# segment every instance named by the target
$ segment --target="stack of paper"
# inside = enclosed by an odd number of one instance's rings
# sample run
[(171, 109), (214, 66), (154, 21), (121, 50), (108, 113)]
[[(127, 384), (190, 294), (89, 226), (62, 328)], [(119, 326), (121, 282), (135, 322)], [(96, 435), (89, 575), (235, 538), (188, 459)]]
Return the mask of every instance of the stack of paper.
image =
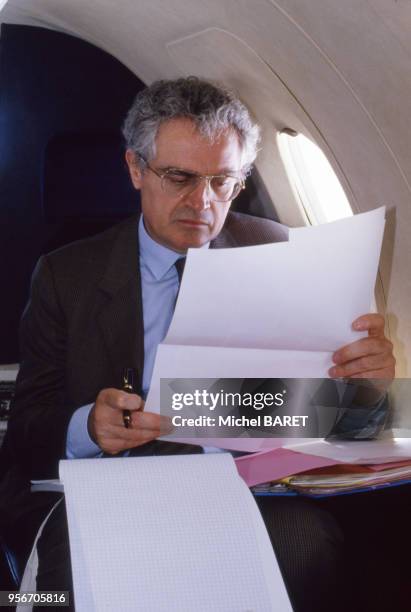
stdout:
[(411, 438), (393, 437), (388, 430), (379, 439), (366, 441), (318, 440), (303, 440), (286, 443), (285, 448), (298, 452), (330, 460), (330, 461), (357, 464), (383, 464), (400, 461), (411, 460)]
[[(386, 436), (379, 440), (363, 441), (336, 441), (318, 440), (287, 444), (283, 447), (242, 456), (236, 459), (237, 469), (249, 486), (253, 486), (272, 482), (285, 484), (290, 488), (306, 494), (315, 495), (336, 494), (340, 492), (359, 490), (408, 482), (411, 478), (411, 439), (389, 437), (388, 431)], [(263, 491), (276, 493), (279, 488), (267, 486)]]
[(335, 495), (340, 493), (344, 493), (378, 488), (411, 481), (411, 461), (394, 464), (388, 464), (368, 466), (352, 466), (348, 465), (340, 466), (339, 470), (337, 466), (332, 470), (319, 470), (311, 474), (303, 474), (291, 477), (282, 482), (286, 484), (292, 489), (299, 492), (314, 496)]
[(64, 485), (68, 517), (76, 612), (122, 611), (169, 612), (218, 611), (222, 612), (292, 610), (279, 568), (265, 526), (251, 493), (238, 475), (232, 457), (227, 454), (214, 455), (160, 456), (154, 457), (72, 460), (60, 462), (60, 475)]

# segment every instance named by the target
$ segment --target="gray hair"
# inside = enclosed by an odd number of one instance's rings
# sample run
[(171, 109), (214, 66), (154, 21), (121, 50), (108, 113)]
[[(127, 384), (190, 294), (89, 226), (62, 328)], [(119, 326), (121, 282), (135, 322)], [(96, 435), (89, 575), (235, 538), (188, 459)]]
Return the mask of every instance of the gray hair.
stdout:
[(179, 118), (187, 118), (193, 121), (200, 133), (211, 141), (228, 129), (234, 129), (238, 136), (244, 155), (243, 171), (248, 174), (256, 157), (260, 140), (260, 128), (253, 120), (248, 109), (231, 90), (209, 81), (191, 76), (174, 80), (159, 80), (138, 93), (126, 117), (123, 127), (123, 133), (127, 147), (133, 151), (141, 164), (141, 158), (148, 162), (156, 156), (156, 137), (161, 124), (169, 120)]

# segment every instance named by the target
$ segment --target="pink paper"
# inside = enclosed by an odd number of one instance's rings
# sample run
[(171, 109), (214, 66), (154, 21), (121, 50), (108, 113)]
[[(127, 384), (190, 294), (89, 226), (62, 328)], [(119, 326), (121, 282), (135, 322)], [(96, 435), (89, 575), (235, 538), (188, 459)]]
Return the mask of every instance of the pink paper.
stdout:
[(280, 437), (258, 438), (207, 438), (201, 440), (201, 446), (212, 446), (223, 449), (243, 452), (256, 453), (264, 452), (275, 449), (280, 448), (292, 443), (296, 443), (297, 440), (308, 440), (305, 438), (301, 439)]
[(306, 454), (281, 448), (277, 448), (240, 457), (235, 460), (236, 465), (239, 473), (249, 487), (274, 480), (277, 480), (312, 469), (340, 464), (341, 462), (333, 459)]
[(177, 442), (185, 444), (193, 444), (205, 447), (214, 447), (226, 450), (254, 453), (269, 450), (283, 446), (297, 440), (296, 438), (238, 438), (204, 438), (196, 437), (186, 438), (174, 437), (169, 436), (164, 438), (173, 442)]

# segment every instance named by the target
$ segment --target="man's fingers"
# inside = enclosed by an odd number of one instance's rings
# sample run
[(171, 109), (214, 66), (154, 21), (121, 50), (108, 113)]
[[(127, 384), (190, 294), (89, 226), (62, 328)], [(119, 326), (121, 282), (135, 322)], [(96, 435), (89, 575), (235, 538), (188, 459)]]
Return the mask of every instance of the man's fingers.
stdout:
[(385, 319), (381, 314), (371, 313), (360, 317), (353, 322), (353, 329), (359, 331), (368, 331), (368, 337), (362, 338), (339, 349), (333, 354), (332, 359), (335, 365), (328, 372), (332, 378), (374, 378), (392, 380), (395, 375), (395, 365), (396, 361), (393, 354), (393, 344), (384, 336)]
[(171, 421), (169, 417), (168, 417), (153, 413), (138, 412), (134, 412), (131, 416), (132, 420), (132, 427), (138, 429), (155, 430), (160, 432), (159, 436), (160, 435), (168, 433), (172, 430)]
[(387, 355), (392, 355), (393, 345), (389, 340), (384, 337), (383, 339), (370, 337), (368, 338), (364, 338), (343, 347), (335, 352), (332, 357), (334, 363), (338, 365), (343, 364), (354, 359), (357, 359), (369, 355), (377, 355), (382, 354)]
[(385, 319), (381, 314), (375, 313), (368, 313), (357, 318), (352, 324), (352, 328), (356, 331), (368, 331), (369, 336), (377, 336), (384, 335)]
[(104, 427), (104, 451), (109, 447), (118, 452), (146, 443), (172, 431), (171, 420), (166, 417), (161, 417), (160, 428), (144, 428), (140, 427), (136, 428), (125, 428), (123, 424), (109, 424)]
[(125, 439), (129, 439), (138, 431), (153, 432), (153, 436), (160, 436), (171, 432), (173, 428), (171, 423), (171, 419), (168, 417), (153, 413), (135, 412), (137, 411), (131, 413), (131, 427), (127, 428), (124, 426), (123, 419), (121, 414), (115, 415), (115, 419), (112, 417), (104, 426), (104, 433), (113, 432), (112, 427), (116, 428), (117, 433), (121, 433), (121, 437)]
[(139, 395), (127, 393), (118, 389), (108, 388), (101, 391), (97, 399), (103, 402), (115, 410), (126, 410), (134, 411), (143, 410), (144, 406), (144, 400)]
[[(110, 388), (100, 391), (95, 404), (89, 414), (88, 427), (91, 438), (99, 445), (102, 450), (113, 455), (125, 450), (142, 445), (172, 431), (171, 419), (162, 415), (143, 412), (144, 402), (141, 397), (136, 394), (130, 394), (114, 388)], [(126, 427), (123, 418), (125, 409), (130, 412), (130, 426)]]
[(365, 373), (371, 377), (370, 373), (376, 370), (385, 373), (383, 377), (392, 377), (394, 372), (395, 360), (391, 354), (378, 354), (376, 355), (368, 355), (345, 363), (337, 366), (332, 367), (329, 371), (330, 376), (338, 378), (353, 377)]

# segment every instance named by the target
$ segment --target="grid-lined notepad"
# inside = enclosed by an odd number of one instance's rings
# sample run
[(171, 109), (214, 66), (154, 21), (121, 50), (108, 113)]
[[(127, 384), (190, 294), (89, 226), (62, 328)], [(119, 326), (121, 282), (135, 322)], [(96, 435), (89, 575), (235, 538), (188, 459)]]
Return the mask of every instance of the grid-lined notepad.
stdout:
[(238, 474), (230, 454), (219, 454), (76, 460), (61, 461), (60, 476), (64, 484), (68, 517), (76, 612), (129, 611), (160, 612), (286, 612), (292, 610), (279, 568), (265, 527), (252, 495)]

